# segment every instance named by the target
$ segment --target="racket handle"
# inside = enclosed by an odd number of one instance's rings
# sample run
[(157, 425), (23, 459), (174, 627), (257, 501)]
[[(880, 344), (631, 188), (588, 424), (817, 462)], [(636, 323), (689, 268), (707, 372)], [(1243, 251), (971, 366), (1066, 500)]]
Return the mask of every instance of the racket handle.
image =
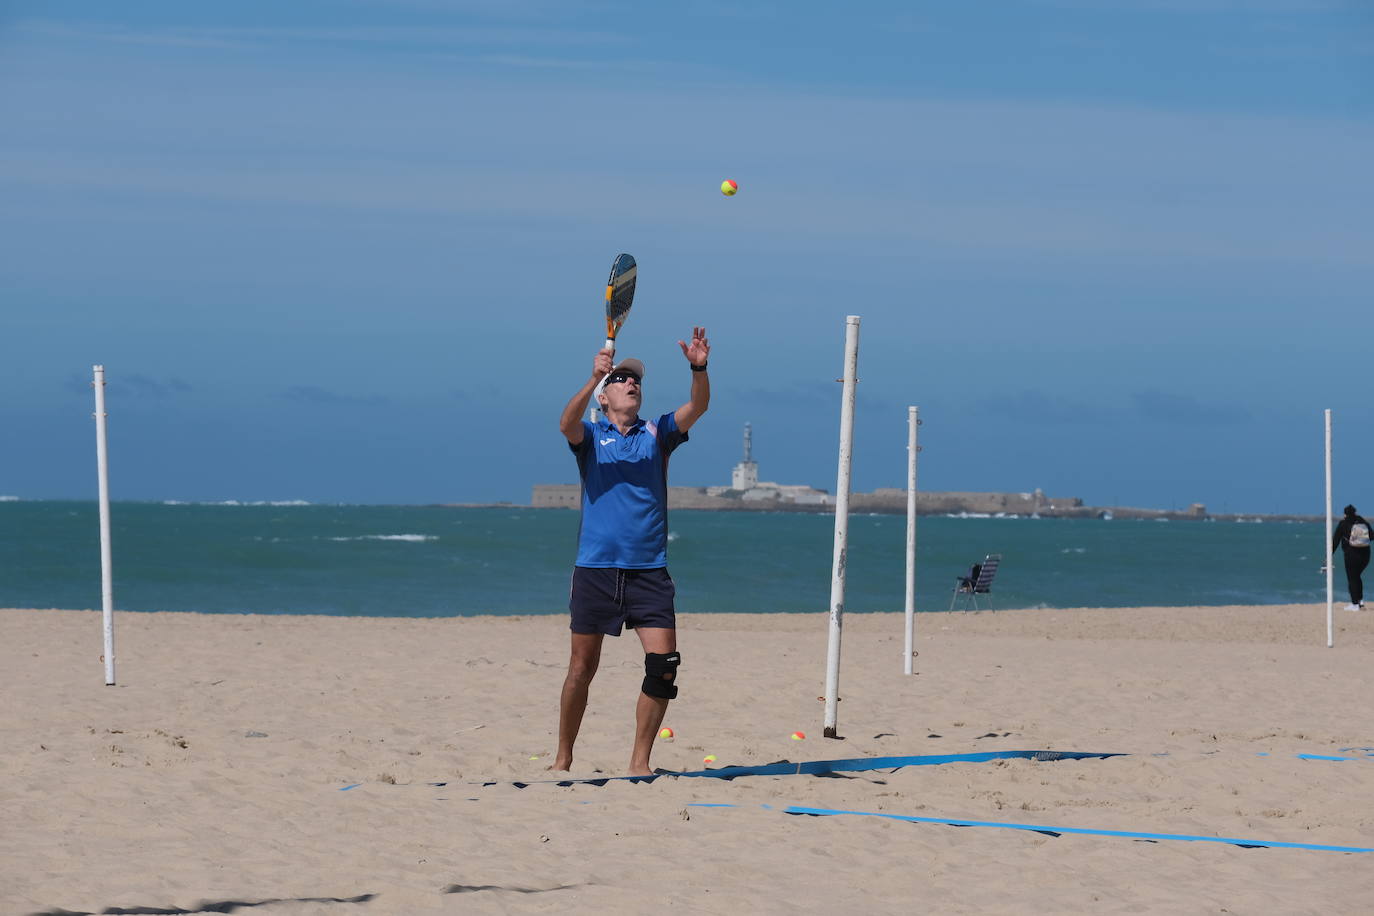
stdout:
[(614, 338), (607, 338), (605, 344), (604, 348), (612, 351), (612, 354), (614, 354), (615, 346), (615, 342)]

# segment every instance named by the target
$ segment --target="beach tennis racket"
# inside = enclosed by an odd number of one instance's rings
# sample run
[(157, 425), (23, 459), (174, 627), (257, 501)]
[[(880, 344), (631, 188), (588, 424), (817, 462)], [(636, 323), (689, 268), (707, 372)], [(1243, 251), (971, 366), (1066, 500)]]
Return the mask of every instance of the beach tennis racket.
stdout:
[(632, 305), (636, 286), (637, 266), (635, 259), (630, 254), (622, 253), (615, 257), (608, 280), (605, 295), (606, 321), (606, 339), (605, 348), (614, 351), (616, 337), (627, 319)]

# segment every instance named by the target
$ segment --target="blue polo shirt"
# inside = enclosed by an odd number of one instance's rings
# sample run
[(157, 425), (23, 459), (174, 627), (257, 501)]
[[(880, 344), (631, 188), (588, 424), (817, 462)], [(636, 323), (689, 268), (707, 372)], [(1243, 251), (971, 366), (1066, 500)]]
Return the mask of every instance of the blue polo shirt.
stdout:
[(665, 413), (656, 422), (639, 419), (623, 436), (615, 425), (603, 418), (595, 424), (583, 421), (583, 441), (576, 446), (569, 444), (577, 459), (582, 485), (581, 515), (576, 566), (598, 568), (649, 569), (667, 566), (667, 478), (668, 458), (678, 445), (688, 440), (688, 434), (678, 428), (674, 413)]

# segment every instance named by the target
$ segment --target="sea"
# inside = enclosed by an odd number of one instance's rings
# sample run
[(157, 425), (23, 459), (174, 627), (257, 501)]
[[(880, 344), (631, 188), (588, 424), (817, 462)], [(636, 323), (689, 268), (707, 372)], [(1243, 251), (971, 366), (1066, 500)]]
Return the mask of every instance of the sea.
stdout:
[[(114, 606), (117, 610), (426, 617), (565, 613), (579, 520), (576, 511), (509, 506), (475, 507), (310, 504), (303, 502), (116, 502), (111, 509)], [(957, 577), (989, 553), (1004, 558), (991, 592), (979, 604), (992, 609), (1303, 603), (1325, 601), (1323, 526), (1304, 522), (1156, 521), (924, 515), (917, 520), (916, 611), (947, 611)], [(829, 609), (835, 536), (833, 515), (675, 510), (670, 514), (669, 561), (681, 612), (823, 613)], [(0, 498), (0, 607), (100, 609), (102, 603), (98, 505), (93, 501), (33, 501)], [(902, 612), (905, 606), (906, 518), (889, 514), (850, 517), (844, 607), (849, 612)]]

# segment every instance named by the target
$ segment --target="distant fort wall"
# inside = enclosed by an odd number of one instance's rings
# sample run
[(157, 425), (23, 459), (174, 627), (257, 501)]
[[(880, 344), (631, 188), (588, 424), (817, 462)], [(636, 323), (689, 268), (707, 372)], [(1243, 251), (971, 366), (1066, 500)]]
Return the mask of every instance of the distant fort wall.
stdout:
[[(949, 491), (916, 492), (916, 510), (921, 514), (975, 513), (980, 514), (1054, 514), (1061, 511), (1083, 508), (1083, 501), (1076, 497), (1048, 497), (1038, 490), (1028, 493), (971, 492)], [(868, 493), (852, 493), (849, 504), (852, 512), (906, 512), (907, 491), (896, 488), (880, 488)]]
[[(1184, 510), (1086, 506), (1079, 497), (1052, 497), (1037, 489), (1028, 493), (917, 491), (916, 512), (922, 515), (989, 515), (1088, 518), (1256, 521), (1264, 519), (1303, 521), (1320, 521), (1316, 516), (1209, 515), (1202, 503), (1194, 503)], [(669, 509), (695, 509), (717, 511), (774, 511), (828, 513), (834, 512), (834, 498), (829, 492), (802, 485), (785, 485), (758, 480), (758, 464), (753, 460), (751, 424), (744, 424), (743, 460), (734, 467), (730, 486), (689, 487), (671, 486), (667, 489)], [(867, 493), (851, 492), (849, 506), (854, 513), (906, 514), (907, 490), (899, 488), (880, 488)], [(531, 505), (536, 508), (580, 509), (581, 485), (541, 484), (533, 486)]]
[[(1160, 509), (1088, 506), (1078, 497), (1049, 497), (1039, 493), (947, 492), (917, 492), (916, 510), (919, 515), (974, 515), (1037, 516), (1045, 518), (1101, 518), (1153, 520), (1271, 521), (1322, 522), (1321, 516), (1282, 514), (1208, 513), (1204, 504), (1195, 502), (1184, 509)], [(789, 490), (798, 489), (806, 499), (819, 492), (810, 488), (757, 488), (748, 492), (719, 487), (669, 486), (669, 509), (832, 513), (835, 505), (827, 493), (825, 501), (800, 501), (789, 498)], [(906, 514), (906, 491), (896, 488), (880, 488), (868, 493), (851, 493), (850, 510), (855, 513)], [(580, 509), (580, 485), (534, 485), (531, 504), (535, 508)]]
[(531, 506), (535, 508), (557, 508), (580, 509), (580, 497), (581, 489), (580, 485), (538, 484), (533, 487)]
[[(834, 512), (834, 500), (828, 493), (807, 487), (765, 486), (738, 491), (733, 488), (669, 486), (668, 503), (670, 509), (696, 509), (722, 511), (761, 511)], [(916, 506), (918, 514), (953, 514), (964, 513), (987, 514), (1096, 515), (1098, 510), (1085, 511), (1082, 500), (1075, 497), (1047, 497), (1038, 491), (1031, 493), (929, 492), (917, 492)], [(871, 492), (850, 494), (850, 509), (854, 512), (905, 514), (907, 506), (906, 490), (894, 488), (881, 488)], [(580, 485), (541, 484), (533, 486), (531, 504), (535, 508), (580, 508)]]
[[(699, 487), (669, 486), (668, 491), (668, 504), (670, 509), (698, 509), (720, 511), (833, 511), (833, 505), (818, 501), (806, 502), (786, 498), (784, 489), (743, 491), (722, 487)], [(533, 508), (559, 508), (580, 509), (581, 485), (540, 484), (533, 486), (531, 504)]]

